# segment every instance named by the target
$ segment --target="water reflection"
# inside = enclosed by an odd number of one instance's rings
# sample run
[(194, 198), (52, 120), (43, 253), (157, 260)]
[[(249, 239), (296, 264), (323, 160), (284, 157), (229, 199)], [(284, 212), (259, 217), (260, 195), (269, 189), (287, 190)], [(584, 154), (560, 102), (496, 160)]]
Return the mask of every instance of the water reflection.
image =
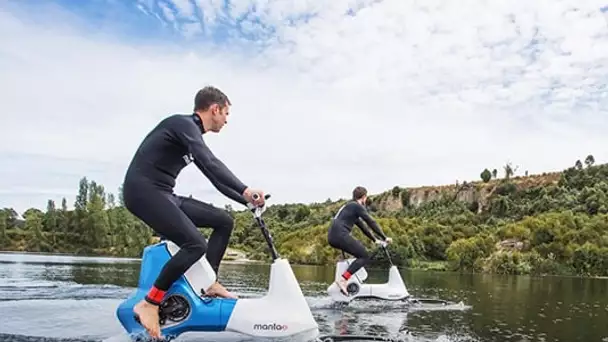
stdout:
[(365, 314), (348, 311), (333, 311), (326, 310), (316, 313), (315, 318), (323, 331), (329, 331), (337, 335), (359, 335), (359, 334), (397, 338), (407, 332), (407, 313), (396, 314), (384, 312), (369, 313)]

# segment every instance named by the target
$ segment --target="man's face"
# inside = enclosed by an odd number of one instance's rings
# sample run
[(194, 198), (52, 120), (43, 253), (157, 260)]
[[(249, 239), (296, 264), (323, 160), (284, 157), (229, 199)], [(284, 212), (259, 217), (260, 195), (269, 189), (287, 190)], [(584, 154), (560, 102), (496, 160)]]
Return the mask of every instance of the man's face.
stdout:
[(222, 107), (217, 104), (213, 104), (211, 110), (212, 108), (212, 113), (213, 123), (211, 129), (214, 132), (219, 132), (227, 122), (227, 118), (229, 114), (230, 105), (226, 105)]

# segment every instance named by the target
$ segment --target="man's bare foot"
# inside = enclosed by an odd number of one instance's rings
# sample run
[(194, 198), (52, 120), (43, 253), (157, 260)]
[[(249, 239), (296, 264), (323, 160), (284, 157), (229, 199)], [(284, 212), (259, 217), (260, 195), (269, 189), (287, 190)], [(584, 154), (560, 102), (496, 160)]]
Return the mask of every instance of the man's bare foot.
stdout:
[(142, 326), (146, 329), (152, 338), (160, 338), (161, 336), (160, 332), (159, 317), (159, 307), (148, 302), (144, 300), (135, 305), (134, 310), (135, 315), (138, 316), (139, 321)]
[(218, 297), (235, 299), (239, 298), (237, 296), (232, 294), (224, 287), (220, 284), (220, 283), (216, 282), (208, 288), (206, 292), (206, 295), (211, 296), (218, 296)]
[(347, 281), (344, 279), (340, 279), (335, 282), (339, 288), (342, 293), (346, 296), (348, 296), (347, 286), (346, 288)]

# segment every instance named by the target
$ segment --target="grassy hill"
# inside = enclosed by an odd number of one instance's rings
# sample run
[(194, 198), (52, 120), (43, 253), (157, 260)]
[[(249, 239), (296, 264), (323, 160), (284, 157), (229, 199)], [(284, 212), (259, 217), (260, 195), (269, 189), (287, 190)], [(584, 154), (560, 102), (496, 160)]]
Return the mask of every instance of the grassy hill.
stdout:
[[(395, 187), (379, 194), (372, 194), (370, 210), (385, 232), (395, 240), (391, 250), (393, 261), (411, 267), (514, 274), (569, 274), (585, 276), (608, 276), (608, 164), (594, 165), (593, 156), (587, 156), (584, 164), (578, 161), (561, 172), (515, 177), (511, 164), (504, 167), (504, 176), (499, 178), (496, 171), (483, 170), (479, 176), (483, 180), (450, 185), (409, 188)], [(19, 222), (9, 208), (0, 212), (0, 243), (4, 249), (69, 252), (87, 254), (138, 256), (143, 246), (153, 240), (151, 230), (133, 216), (97, 183), (82, 178), (73, 211), (65, 210), (65, 198), (59, 210), (51, 200), (46, 212), (30, 209), (24, 213), (25, 221)], [(342, 203), (344, 199), (310, 204), (282, 204), (269, 206), (265, 217), (280, 252), (294, 263), (319, 264), (333, 264), (341, 254), (327, 245), (326, 236), (330, 220)], [(268, 260), (265, 243), (247, 211), (233, 211), (227, 207), (236, 220), (230, 247), (242, 251), (251, 259)], [(371, 247), (370, 243), (356, 227), (353, 234)], [(381, 257), (374, 262), (385, 262)]]

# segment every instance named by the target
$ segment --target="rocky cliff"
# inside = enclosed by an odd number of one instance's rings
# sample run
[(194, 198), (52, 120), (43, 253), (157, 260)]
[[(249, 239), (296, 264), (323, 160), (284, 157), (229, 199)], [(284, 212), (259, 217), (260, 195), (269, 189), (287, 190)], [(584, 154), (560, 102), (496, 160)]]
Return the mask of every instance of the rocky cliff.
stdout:
[[(378, 194), (370, 196), (375, 207), (380, 210), (393, 211), (401, 210), (404, 206), (417, 207), (424, 203), (439, 200), (443, 198), (454, 198), (476, 208), (479, 213), (488, 205), (488, 198), (492, 195), (499, 185), (506, 180), (503, 178), (494, 178), (487, 182), (479, 181), (458, 183), (450, 185), (436, 186), (425, 186), (413, 188), (404, 188), (396, 186), (391, 190)], [(559, 181), (562, 172), (554, 172), (535, 175), (513, 177), (509, 179), (510, 183), (514, 184), (518, 190), (544, 185), (555, 184)]]

